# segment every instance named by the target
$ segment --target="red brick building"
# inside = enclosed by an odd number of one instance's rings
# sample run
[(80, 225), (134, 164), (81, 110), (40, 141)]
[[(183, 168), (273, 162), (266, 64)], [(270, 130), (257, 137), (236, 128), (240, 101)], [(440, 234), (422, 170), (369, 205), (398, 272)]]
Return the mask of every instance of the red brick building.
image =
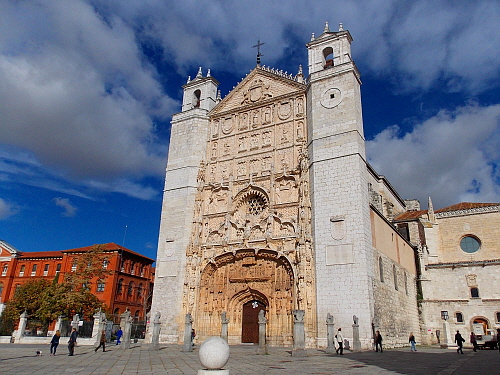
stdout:
[[(114, 243), (103, 244), (104, 249), (103, 260), (103, 267), (114, 272), (104, 278), (102, 283), (92, 283), (91, 292), (108, 307), (108, 312), (117, 316), (122, 313), (128, 308), (136, 320), (145, 320), (146, 313), (149, 309), (154, 279), (154, 260)], [(21, 252), (3, 240), (0, 240), (0, 312), (2, 311), (6, 303), (14, 294), (16, 289), (29, 280), (35, 278), (45, 278), (53, 280), (58, 272), (60, 281), (64, 280), (64, 275), (76, 269), (75, 258), (79, 255), (90, 250), (92, 246), (59, 251), (33, 252)]]

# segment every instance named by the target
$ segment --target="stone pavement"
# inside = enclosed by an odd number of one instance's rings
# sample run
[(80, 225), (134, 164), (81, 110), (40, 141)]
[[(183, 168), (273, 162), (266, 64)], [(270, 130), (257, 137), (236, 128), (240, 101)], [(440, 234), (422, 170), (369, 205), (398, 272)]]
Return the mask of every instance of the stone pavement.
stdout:
[[(290, 375), (308, 374), (315, 375), (340, 374), (355, 375), (409, 374), (438, 375), (463, 374), (487, 375), (500, 374), (500, 353), (496, 350), (483, 350), (475, 353), (467, 349), (463, 356), (450, 349), (419, 348), (417, 353), (404, 349), (385, 350), (382, 354), (373, 351), (330, 356), (319, 350), (308, 349), (309, 358), (291, 357), (291, 348), (269, 348), (269, 355), (255, 355), (256, 346), (248, 345), (231, 346), (230, 362), (224, 367), (233, 375), (253, 374)], [(191, 353), (182, 353), (179, 345), (163, 345), (158, 352), (149, 350), (149, 345), (131, 344), (131, 349), (123, 350), (113, 344), (108, 345), (106, 352), (94, 352), (91, 346), (77, 346), (73, 357), (67, 357), (67, 346), (63, 344), (58, 347), (58, 354), (54, 357), (49, 355), (49, 345), (0, 344), (0, 375), (18, 374), (43, 375), (76, 374), (80, 375), (93, 374), (125, 375), (138, 374), (196, 375), (201, 366), (196, 349)], [(38, 349), (43, 352), (41, 357), (36, 357), (34, 352)]]

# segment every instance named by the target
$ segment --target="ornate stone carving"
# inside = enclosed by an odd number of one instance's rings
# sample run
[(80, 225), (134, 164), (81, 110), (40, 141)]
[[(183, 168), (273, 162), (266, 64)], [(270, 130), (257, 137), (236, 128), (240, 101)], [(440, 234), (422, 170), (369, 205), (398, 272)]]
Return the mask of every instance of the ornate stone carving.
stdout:
[(263, 80), (259, 79), (254, 80), (250, 86), (243, 94), (244, 98), (243, 99), (242, 104), (247, 104), (252, 103), (268, 98), (273, 97), (269, 90), (270, 86), (269, 84), (264, 84)]

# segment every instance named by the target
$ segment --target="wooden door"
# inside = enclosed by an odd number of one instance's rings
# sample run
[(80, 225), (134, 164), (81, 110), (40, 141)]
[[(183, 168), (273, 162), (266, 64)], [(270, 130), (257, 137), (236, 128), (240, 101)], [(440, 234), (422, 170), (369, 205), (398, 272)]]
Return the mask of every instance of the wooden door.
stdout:
[(243, 305), (242, 314), (242, 343), (258, 343), (259, 337), (258, 313), (262, 310), (266, 311), (266, 306), (260, 302), (256, 301), (249, 301)]

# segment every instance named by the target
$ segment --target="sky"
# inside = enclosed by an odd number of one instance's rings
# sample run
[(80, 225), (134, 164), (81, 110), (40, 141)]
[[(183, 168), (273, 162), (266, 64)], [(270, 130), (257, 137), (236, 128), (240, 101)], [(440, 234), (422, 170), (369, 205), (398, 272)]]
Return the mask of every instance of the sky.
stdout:
[(500, 2), (493, 0), (341, 0), (240, 1), (224, 0), (197, 1), (191, 0), (4, 0), (0, 2), (0, 237), (21, 251), (51, 251), (114, 242), (155, 259), (172, 114), (180, 111), (183, 84), (202, 67), (218, 80), (223, 98), (255, 65), (257, 39), (261, 41), (262, 64), (296, 74), (300, 63), (307, 69), (307, 44), (312, 34), (321, 35), (326, 21), (334, 32), (340, 24), (353, 35), (352, 56), (361, 73), (363, 113), (368, 161), (380, 175), (385, 175), (403, 199), (419, 199), (424, 210), (430, 196), (436, 209), (460, 202), (500, 202)]

